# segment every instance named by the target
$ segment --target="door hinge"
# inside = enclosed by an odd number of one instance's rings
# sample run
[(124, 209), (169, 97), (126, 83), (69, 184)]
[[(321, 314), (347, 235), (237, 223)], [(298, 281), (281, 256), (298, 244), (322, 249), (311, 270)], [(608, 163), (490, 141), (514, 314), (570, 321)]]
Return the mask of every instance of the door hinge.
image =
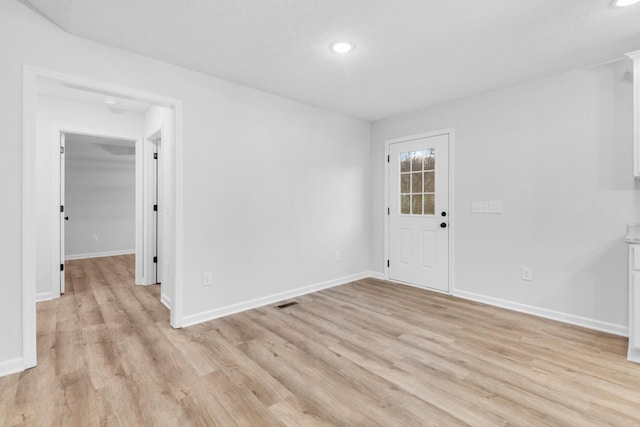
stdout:
[(157, 263), (157, 256), (154, 256), (153, 259), (153, 263)]
[(64, 207), (62, 204), (60, 207), (60, 212), (63, 213), (64, 211)]
[(387, 267), (390, 267), (390, 260), (387, 260)]
[(156, 203), (153, 207), (153, 209), (156, 213), (158, 210), (158, 206)]
[(387, 155), (387, 162), (390, 163), (390, 155)]
[(60, 264), (60, 271), (64, 271), (64, 264)]
[(154, 153), (153, 156), (153, 157), (156, 161), (158, 158), (158, 153)]
[(390, 209), (388, 206), (387, 210), (387, 214), (390, 215)]
[(60, 154), (64, 154), (65, 150), (65, 149), (62, 145), (60, 148)]

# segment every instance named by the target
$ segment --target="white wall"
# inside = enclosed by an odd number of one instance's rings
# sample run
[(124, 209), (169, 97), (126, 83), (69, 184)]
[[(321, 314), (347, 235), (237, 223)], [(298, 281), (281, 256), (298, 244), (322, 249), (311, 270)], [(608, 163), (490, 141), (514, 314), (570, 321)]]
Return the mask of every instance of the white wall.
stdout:
[[(67, 258), (88, 257), (96, 255), (115, 253), (133, 253), (135, 249), (135, 187), (136, 181), (135, 142), (113, 144), (106, 140), (102, 143), (89, 143), (86, 137), (75, 137), (71, 142), (67, 137), (65, 156), (66, 183), (65, 214), (71, 218), (65, 225), (65, 254)], [(96, 242), (91, 238), (97, 236)]]
[[(235, 86), (230, 87), (185, 106), (184, 190), (185, 232), (185, 316), (369, 270), (369, 123)], [(202, 287), (202, 273), (212, 271), (215, 284), (211, 287)], [(341, 251), (343, 261), (335, 262), (335, 251)], [(202, 132), (188, 132), (188, 128), (201, 128)]]
[(54, 275), (55, 267), (59, 264), (58, 253), (52, 243), (54, 230), (52, 214), (60, 203), (54, 188), (59, 178), (55, 176), (52, 160), (58, 158), (59, 144), (56, 128), (93, 130), (112, 135), (142, 137), (144, 130), (144, 115), (128, 112), (114, 112), (105, 106), (98, 106), (64, 99), (40, 95), (38, 99), (36, 145), (37, 213), (37, 255), (36, 291), (39, 299), (53, 298), (60, 283)]
[[(21, 236), (22, 208), (22, 81), (23, 63), (172, 97), (183, 100), (183, 127), (182, 131), (184, 178), (182, 191), (184, 206), (184, 275), (178, 278), (184, 285), (184, 312), (187, 316), (369, 270), (369, 123), (258, 91), (117, 49), (71, 36), (15, 1), (1, 1), (0, 6), (0, 37), (3, 41), (2, 64), (0, 68), (0, 109), (5, 149), (0, 164), (3, 177), (0, 188), (8, 206), (0, 215), (0, 255), (5, 266), (0, 294), (0, 371), (3, 362), (19, 359), (22, 353)], [(214, 271), (214, 286), (202, 287), (203, 271)], [(342, 262), (334, 261), (337, 249), (342, 252)], [(38, 243), (49, 238), (37, 235)]]
[[(455, 128), (455, 212), (451, 224), (455, 237), (455, 289), (467, 297), (492, 298), (530, 306), (534, 308), (559, 312), (572, 322), (583, 316), (591, 326), (623, 332), (627, 321), (627, 258), (624, 238), (627, 223), (639, 221), (640, 199), (632, 168), (632, 86), (627, 63), (623, 61), (557, 76), (487, 93), (448, 104), (372, 123), (372, 268), (381, 273), (384, 269), (384, 142), (388, 139), (451, 127)], [(504, 215), (471, 215), (471, 201), (502, 200)], [(521, 266), (532, 267), (534, 280), (526, 283), (520, 279)]]

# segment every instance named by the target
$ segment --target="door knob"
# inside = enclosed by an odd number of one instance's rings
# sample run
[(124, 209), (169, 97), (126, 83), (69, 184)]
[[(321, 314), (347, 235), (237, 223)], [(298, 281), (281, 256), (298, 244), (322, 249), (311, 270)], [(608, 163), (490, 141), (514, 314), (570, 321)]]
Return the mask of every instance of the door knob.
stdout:
[(443, 221), (440, 225), (441, 228), (446, 228), (447, 226), (448, 225), (444, 222)]
[(69, 219), (69, 217), (67, 216), (64, 218), (67, 222)]

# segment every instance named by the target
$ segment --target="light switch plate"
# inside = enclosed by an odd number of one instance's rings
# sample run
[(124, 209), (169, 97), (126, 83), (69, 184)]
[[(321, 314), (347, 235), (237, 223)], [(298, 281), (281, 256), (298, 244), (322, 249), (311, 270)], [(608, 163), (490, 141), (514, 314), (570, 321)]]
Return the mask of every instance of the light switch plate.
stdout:
[(475, 201), (473, 202), (472, 203), (472, 213), (488, 213), (489, 211), (488, 202), (486, 201)]
[(488, 205), (488, 209), (489, 213), (496, 214), (501, 214), (502, 212), (502, 202), (500, 201), (490, 201)]

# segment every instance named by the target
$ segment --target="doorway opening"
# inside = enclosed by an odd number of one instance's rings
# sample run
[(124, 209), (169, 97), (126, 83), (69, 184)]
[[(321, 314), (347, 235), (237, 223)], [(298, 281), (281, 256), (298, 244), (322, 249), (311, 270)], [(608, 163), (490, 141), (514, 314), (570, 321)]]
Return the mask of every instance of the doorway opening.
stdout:
[(155, 256), (155, 247), (152, 252), (136, 247), (136, 230), (140, 225), (136, 223), (137, 176), (136, 171), (136, 157), (142, 153), (136, 153), (136, 146), (140, 147), (140, 140), (103, 135), (89, 135), (65, 130), (60, 132), (60, 203), (59, 218), (60, 266), (60, 295), (65, 293), (65, 261), (72, 260), (131, 254), (135, 254), (137, 264), (146, 262), (144, 256), (148, 251), (150, 256)]
[[(106, 83), (25, 66), (24, 71), (24, 116), (23, 259), (23, 356), (25, 370), (36, 365), (36, 300), (56, 298), (64, 289), (64, 265), (65, 251), (76, 243), (65, 232), (65, 227), (80, 226), (82, 215), (69, 210), (69, 189), (65, 184), (65, 152), (69, 147), (69, 138), (93, 138), (96, 146), (113, 156), (130, 156), (134, 153), (135, 196), (133, 210), (135, 214), (135, 247), (99, 250), (98, 246), (115, 236), (113, 231), (98, 232), (80, 231), (81, 243), (95, 246), (76, 250), (76, 254), (67, 252), (66, 256), (99, 255), (134, 250), (136, 255), (135, 282), (138, 286), (162, 282), (161, 301), (170, 309), (170, 325), (175, 328), (182, 327), (182, 289), (180, 281), (182, 264), (182, 215), (181, 192), (182, 187), (181, 104), (178, 100)], [(53, 109), (56, 113), (71, 112), (73, 103), (82, 103), (84, 109), (78, 113), (43, 121), (39, 111), (44, 104), (42, 96), (56, 97), (63, 107)], [(142, 127), (126, 131), (112, 130), (116, 120), (131, 126), (132, 120), (124, 120), (132, 111), (144, 118)], [(99, 108), (109, 110), (111, 121), (98, 121), (91, 112)], [(100, 197), (99, 192), (83, 188), (91, 197)], [(78, 121), (80, 116), (87, 120)]]

